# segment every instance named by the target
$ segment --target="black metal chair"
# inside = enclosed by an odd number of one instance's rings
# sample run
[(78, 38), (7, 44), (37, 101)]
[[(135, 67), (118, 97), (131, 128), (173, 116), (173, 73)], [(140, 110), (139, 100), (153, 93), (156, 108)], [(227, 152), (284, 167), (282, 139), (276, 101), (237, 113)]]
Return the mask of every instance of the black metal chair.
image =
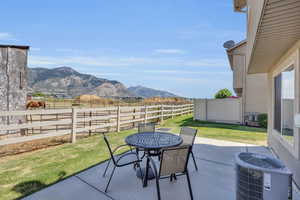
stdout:
[[(151, 134), (155, 132), (155, 123), (139, 123), (138, 126), (138, 133), (146, 133), (144, 132)], [(136, 152), (139, 153), (139, 151), (144, 151), (144, 149), (140, 148), (136, 148)], [(141, 158), (142, 160), (145, 156), (145, 152), (144, 152)], [(154, 154), (158, 152), (152, 152)]]
[(181, 145), (183, 146), (187, 145), (191, 146), (190, 151), (192, 152), (190, 152), (194, 163), (195, 169), (198, 171), (197, 163), (196, 163), (193, 151), (193, 147), (196, 135), (197, 135), (197, 129), (195, 129), (188, 127), (182, 127), (180, 131), (180, 136), (182, 137), (183, 141)]
[(112, 162), (114, 166), (112, 171), (105, 189), (105, 191), (106, 193), (108, 188), (114, 173), (116, 168), (118, 167), (122, 167), (133, 164), (135, 167), (136, 165), (139, 170), (142, 175), (142, 171), (140, 165), (141, 160), (140, 160), (138, 155), (137, 153), (132, 151), (126, 152), (122, 154), (116, 155), (114, 155), (118, 150), (126, 146), (128, 147), (128, 145), (121, 145), (117, 147), (113, 150), (111, 148), (108, 140), (104, 133), (103, 136), (103, 137), (109, 151), (111, 159), (109, 160), (105, 170), (103, 174), (103, 178), (105, 176), (110, 163)]
[(155, 124), (153, 123), (139, 123), (138, 126), (138, 133), (146, 132), (150, 133), (154, 133), (155, 131)]
[(158, 200), (161, 200), (161, 194), (160, 190), (159, 181), (161, 179), (175, 177), (173, 178), (177, 179), (176, 176), (185, 175), (186, 175), (191, 200), (193, 200), (193, 196), (191, 184), (189, 174), (187, 167), (189, 157), (191, 150), (190, 151), (191, 146), (182, 146), (174, 148), (166, 149), (165, 149), (161, 151), (161, 157), (159, 171), (158, 171), (155, 163), (153, 159), (151, 157), (150, 159), (152, 168), (154, 172), (156, 179), (156, 185)]

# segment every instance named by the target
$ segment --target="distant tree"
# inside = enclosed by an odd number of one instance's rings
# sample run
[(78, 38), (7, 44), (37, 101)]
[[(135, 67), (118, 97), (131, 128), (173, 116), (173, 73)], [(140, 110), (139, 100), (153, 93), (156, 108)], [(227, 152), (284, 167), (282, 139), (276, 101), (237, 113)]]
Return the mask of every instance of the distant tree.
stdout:
[(36, 92), (31, 95), (34, 97), (45, 97), (48, 95), (46, 95), (41, 92)]
[(215, 98), (218, 99), (226, 98), (232, 96), (232, 94), (230, 90), (225, 88), (226, 89), (222, 89), (220, 90), (215, 94)]

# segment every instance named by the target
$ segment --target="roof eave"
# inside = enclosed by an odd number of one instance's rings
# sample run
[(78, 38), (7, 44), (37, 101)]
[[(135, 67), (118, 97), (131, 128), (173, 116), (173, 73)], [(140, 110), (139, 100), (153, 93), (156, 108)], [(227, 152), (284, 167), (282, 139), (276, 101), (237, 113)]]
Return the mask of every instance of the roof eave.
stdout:
[(27, 49), (27, 51), (30, 47), (31, 46), (19, 45), (10, 45), (0, 44), (0, 48), (14, 48), (23, 49)]

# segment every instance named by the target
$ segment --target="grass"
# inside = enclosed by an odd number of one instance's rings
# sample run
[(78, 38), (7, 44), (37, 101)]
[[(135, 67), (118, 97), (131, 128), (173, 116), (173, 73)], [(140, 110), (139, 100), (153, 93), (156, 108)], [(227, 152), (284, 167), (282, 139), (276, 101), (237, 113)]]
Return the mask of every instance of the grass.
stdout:
[[(30, 153), (26, 153), (14, 156), (1, 158), (0, 163), (0, 199), (14, 199), (34, 192), (48, 185), (56, 182), (62, 179), (107, 159), (109, 155), (101, 135), (95, 135), (88, 138), (82, 139), (75, 144), (64, 144), (59, 146), (38, 150)], [(134, 130), (124, 131), (117, 134), (113, 133), (109, 134), (109, 139), (113, 146), (115, 146), (123, 143), (126, 136), (134, 132)]]
[[(18, 155), (1, 158), (0, 163), (0, 199), (12, 199), (19, 198), (41, 189), (75, 173), (81, 171), (102, 161), (108, 159), (109, 155), (101, 135), (95, 135), (90, 137), (78, 140), (76, 144), (65, 144)], [(181, 126), (190, 126), (199, 129), (198, 135), (202, 137), (256, 144), (265, 144), (266, 138), (266, 130), (259, 128), (253, 128), (236, 125), (232, 125), (206, 122), (196, 122), (192, 120), (191, 115), (187, 115), (167, 120), (161, 126), (172, 128), (172, 132), (179, 132)], [(124, 138), (137, 130), (129, 130), (118, 133), (109, 133), (109, 139), (113, 147), (124, 143)]]
[(266, 133), (266, 129), (262, 128), (250, 127), (240, 125), (228, 124), (210, 122), (202, 121), (194, 121), (190, 114), (187, 116), (181, 116), (173, 119), (167, 120), (161, 126), (172, 128), (172, 132), (178, 133), (181, 126), (187, 126), (192, 127), (198, 129), (198, 136), (203, 137), (215, 139), (223, 140), (253, 144), (262, 145), (266, 145), (267, 134)]

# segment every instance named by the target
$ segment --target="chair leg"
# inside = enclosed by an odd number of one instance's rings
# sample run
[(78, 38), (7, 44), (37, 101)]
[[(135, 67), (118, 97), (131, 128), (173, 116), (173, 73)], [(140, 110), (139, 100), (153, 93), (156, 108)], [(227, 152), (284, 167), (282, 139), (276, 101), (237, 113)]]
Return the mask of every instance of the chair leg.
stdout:
[(191, 153), (194, 164), (196, 171), (198, 171), (197, 163), (196, 162), (193, 151), (191, 151)]
[(105, 189), (105, 191), (106, 193), (108, 188), (114, 173), (116, 168), (116, 166), (114, 166), (114, 167), (111, 174), (108, 182)]
[(159, 179), (160, 178), (156, 177), (156, 184), (157, 194), (158, 200), (161, 200), (160, 189), (159, 183)]
[(146, 153), (144, 152), (141, 158), (142, 160), (146, 155)]
[(192, 189), (190, 181), (190, 179), (188, 171), (186, 171), (187, 180), (189, 189), (189, 193), (190, 193), (191, 200), (193, 200), (193, 196)]
[(140, 164), (140, 163), (137, 162), (136, 164), (139, 171), (142, 177), (141, 180), (143, 184), (144, 175)]
[(102, 176), (103, 177), (105, 177), (107, 171), (111, 161), (111, 158), (108, 162), (104, 172)]

